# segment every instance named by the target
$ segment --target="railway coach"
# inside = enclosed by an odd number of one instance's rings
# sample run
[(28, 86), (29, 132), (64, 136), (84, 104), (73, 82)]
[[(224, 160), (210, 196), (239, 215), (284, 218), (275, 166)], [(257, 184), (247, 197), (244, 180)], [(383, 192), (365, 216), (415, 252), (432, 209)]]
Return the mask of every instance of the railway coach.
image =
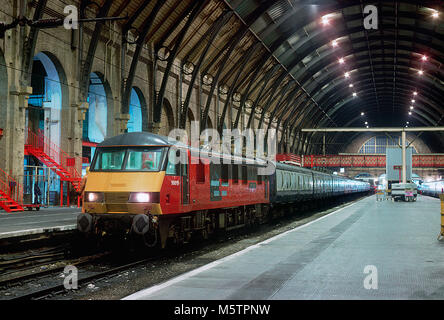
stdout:
[[(90, 169), (84, 192), (82, 212), (78, 218), (78, 230), (97, 235), (109, 234), (141, 237), (147, 246), (160, 245), (164, 247), (168, 239), (176, 243), (188, 242), (192, 235), (198, 235), (205, 238), (216, 230), (229, 230), (263, 222), (269, 218), (270, 209), (275, 205), (335, 197), (346, 194), (368, 191), (369, 184), (279, 163), (268, 163), (263, 160), (213, 153), (206, 155), (199, 150), (161, 136), (145, 132), (123, 134), (107, 139), (98, 145)], [(272, 175), (259, 175), (260, 169), (272, 164), (276, 169)]]
[(440, 181), (424, 182), (421, 185), (421, 192), (424, 196), (425, 195), (438, 198), (440, 194), (444, 193), (443, 191), (444, 189), (444, 180), (438, 180)]

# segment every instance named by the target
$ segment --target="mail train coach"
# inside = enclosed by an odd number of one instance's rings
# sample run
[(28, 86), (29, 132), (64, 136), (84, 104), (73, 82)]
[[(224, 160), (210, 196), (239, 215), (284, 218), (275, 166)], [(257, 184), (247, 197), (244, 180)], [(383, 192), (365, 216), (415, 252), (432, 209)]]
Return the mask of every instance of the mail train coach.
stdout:
[[(78, 229), (84, 233), (98, 235), (108, 234), (141, 237), (147, 246), (166, 246), (167, 240), (176, 243), (186, 242), (193, 236), (206, 237), (217, 230), (228, 230), (263, 222), (270, 219), (276, 207), (294, 208), (303, 203), (325, 200), (349, 194), (364, 193), (369, 191), (370, 187), (368, 183), (310, 170), (287, 164), (273, 163), (241, 157), (233, 158), (224, 154), (217, 155), (220, 161), (213, 161), (198, 150), (152, 133), (139, 132), (119, 135), (105, 140), (98, 145), (88, 174), (83, 199), (82, 213), (78, 218)], [(274, 173), (267, 175), (259, 174), (270, 169)]]

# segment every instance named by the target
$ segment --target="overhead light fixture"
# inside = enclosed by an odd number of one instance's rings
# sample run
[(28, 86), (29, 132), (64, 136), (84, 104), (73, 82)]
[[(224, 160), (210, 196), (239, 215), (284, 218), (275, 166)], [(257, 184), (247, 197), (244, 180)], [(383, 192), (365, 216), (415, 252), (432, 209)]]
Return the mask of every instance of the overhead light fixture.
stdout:
[(409, 124), (408, 120), (406, 123)]
[(329, 20), (328, 15), (324, 15), (321, 19), (321, 23), (325, 26), (329, 24), (330, 21)]
[(413, 93), (413, 95), (417, 96), (415, 95), (419, 94), (415, 91)]
[(424, 61), (428, 61), (426, 60), (428, 59), (426, 55), (422, 55), (421, 59)]
[(439, 14), (439, 12), (435, 10), (433, 10), (432, 17), (434, 18), (438, 18)]
[(338, 60), (340, 64), (343, 64), (344, 62), (344, 58), (341, 58)]
[(413, 103), (415, 103), (415, 100), (413, 99), (410, 101)]
[(364, 116), (364, 112), (361, 112), (361, 116)]
[(353, 84), (349, 84), (350, 89), (352, 86), (353, 88)]
[(407, 113), (410, 115), (413, 113), (411, 112)]
[(346, 77), (344, 78), (349, 78), (350, 75), (349, 72), (345, 72), (344, 76)]
[(419, 75), (423, 75), (423, 70), (419, 70), (418, 73)]
[(337, 40), (333, 40), (332, 42), (332, 46), (334, 47), (338, 46), (338, 44)]
[(413, 110), (415, 108), (412, 106), (410, 106), (410, 109)]
[(367, 128), (369, 128), (368, 124), (366, 127)]
[(352, 97), (354, 97), (358, 96), (357, 95), (356, 91), (355, 93), (354, 91), (352, 95), (354, 96)]

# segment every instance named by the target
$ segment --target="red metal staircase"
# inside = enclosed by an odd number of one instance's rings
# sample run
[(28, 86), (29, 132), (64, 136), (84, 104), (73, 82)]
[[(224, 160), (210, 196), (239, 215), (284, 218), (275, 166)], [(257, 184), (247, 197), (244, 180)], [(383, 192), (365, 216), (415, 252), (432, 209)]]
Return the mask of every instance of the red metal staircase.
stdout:
[(22, 202), (23, 193), (21, 185), (17, 183), (14, 179), (1, 169), (0, 170), (0, 208), (4, 209), (7, 213), (12, 212), (25, 211), (22, 205), (23, 201)]
[(80, 192), (81, 176), (75, 168), (75, 158), (70, 157), (55, 144), (50, 141), (49, 138), (45, 137), (43, 131), (39, 130), (37, 134), (28, 129), (25, 145), (25, 149), (27, 153), (36, 157), (55, 173), (60, 176), (61, 180), (70, 182), (76, 191)]

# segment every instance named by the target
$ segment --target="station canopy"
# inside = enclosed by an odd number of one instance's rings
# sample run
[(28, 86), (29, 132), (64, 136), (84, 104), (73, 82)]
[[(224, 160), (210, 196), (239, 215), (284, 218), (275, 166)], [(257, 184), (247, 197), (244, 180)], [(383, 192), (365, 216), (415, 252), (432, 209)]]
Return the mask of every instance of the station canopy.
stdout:
[[(258, 116), (259, 120), (247, 119), (250, 126), (266, 128), (268, 121), (297, 132), (300, 128), (327, 127), (442, 126), (444, 114), (443, 102), (444, 22), (443, 1), (405, 1), (307, 0), (288, 0), (270, 1), (248, 0), (203, 1), (187, 0), (112, 0), (108, 16), (128, 15), (129, 19), (120, 22), (128, 33), (129, 46), (142, 39), (147, 49), (152, 51), (165, 69), (172, 56), (182, 62), (180, 66), (189, 81), (201, 81), (208, 92), (219, 92), (222, 98), (241, 105), (240, 111)], [(429, 139), (433, 150), (442, 148), (440, 133), (427, 133), (422, 137)], [(377, 28), (365, 28), (363, 20), (377, 9)], [(233, 121), (236, 126), (239, 120), (235, 111)], [(227, 121), (227, 111), (219, 122)], [(107, 0), (102, 0), (100, 4), (105, 7)], [(204, 98), (203, 109), (208, 104)], [(197, 80), (192, 79), (195, 70)]]

